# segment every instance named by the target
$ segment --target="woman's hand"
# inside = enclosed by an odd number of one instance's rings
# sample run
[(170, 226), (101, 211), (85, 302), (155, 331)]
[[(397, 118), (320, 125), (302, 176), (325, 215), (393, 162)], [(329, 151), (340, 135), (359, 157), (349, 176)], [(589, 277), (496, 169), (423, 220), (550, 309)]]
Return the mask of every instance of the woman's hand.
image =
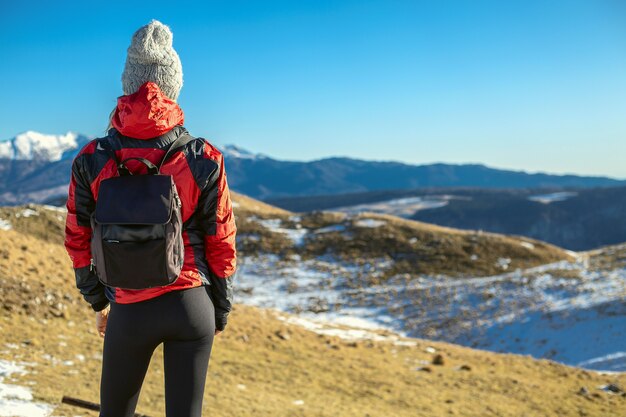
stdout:
[(98, 312), (96, 312), (96, 327), (98, 334), (103, 338), (105, 334), (108, 317), (110, 310), (110, 304), (102, 310)]

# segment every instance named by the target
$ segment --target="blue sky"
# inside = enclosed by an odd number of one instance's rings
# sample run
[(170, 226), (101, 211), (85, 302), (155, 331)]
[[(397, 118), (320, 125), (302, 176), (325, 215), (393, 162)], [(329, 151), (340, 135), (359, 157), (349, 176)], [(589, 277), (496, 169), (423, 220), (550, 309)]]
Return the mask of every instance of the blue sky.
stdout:
[(130, 38), (135, 30), (155, 17), (172, 27), (175, 47), (183, 62), (184, 84), (179, 100), (191, 133), (220, 144), (231, 143), (281, 159), (310, 160), (334, 155), (415, 163), (484, 163), (490, 166), (535, 172), (572, 173), (626, 177), (626, 3), (620, 0), (508, 1), (396, 0), (366, 1), (289, 1), (115, 2), (41, 2), (0, 0), (0, 39), (2, 94), (0, 105), (0, 140), (28, 130), (59, 134), (70, 130), (101, 136), (121, 88), (120, 79)]

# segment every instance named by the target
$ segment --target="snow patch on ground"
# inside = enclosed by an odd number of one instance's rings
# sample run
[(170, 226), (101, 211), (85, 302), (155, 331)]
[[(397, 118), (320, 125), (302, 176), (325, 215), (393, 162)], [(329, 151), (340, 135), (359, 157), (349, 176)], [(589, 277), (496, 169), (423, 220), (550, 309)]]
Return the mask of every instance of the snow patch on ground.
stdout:
[(67, 209), (65, 206), (61, 207), (52, 205), (42, 205), (42, 207), (48, 210), (53, 211), (64, 214), (67, 213)]
[[(493, 276), (457, 278), (404, 274), (393, 277), (379, 285), (366, 284), (363, 278), (375, 276), (393, 264), (383, 259), (351, 264), (335, 260), (330, 257), (287, 262), (275, 256), (265, 255), (257, 258), (244, 258), (240, 266), (235, 294), (236, 301), (297, 314), (297, 323), (320, 333), (338, 335), (345, 338), (375, 338), (377, 329), (392, 331), (401, 336), (434, 339), (500, 352), (528, 354), (538, 358), (547, 358), (571, 365), (605, 371), (626, 371), (626, 354), (623, 349), (626, 336), (626, 269), (602, 271), (590, 270), (585, 259), (579, 258), (574, 262), (563, 261), (524, 270), (517, 270)], [(504, 258), (500, 264), (508, 267), (509, 262)]]
[(456, 341), (462, 343), (471, 340), (472, 346), (500, 352), (511, 352), (531, 355), (535, 357), (553, 359), (576, 366), (605, 371), (626, 371), (626, 355), (624, 342), (626, 338), (624, 319), (626, 311), (622, 301), (614, 301), (586, 308), (539, 311), (531, 311), (520, 317), (513, 316), (499, 323), (488, 324), (483, 328), (479, 328)]
[(429, 209), (435, 209), (448, 205), (449, 200), (462, 197), (447, 195), (434, 195), (436, 196), (409, 197), (393, 199), (380, 202), (360, 204), (351, 206), (346, 206), (332, 209), (335, 211), (339, 211), (350, 214), (356, 214), (364, 212), (370, 212), (384, 214), (389, 214), (397, 216), (409, 218), (414, 215), (417, 211)]
[(579, 194), (575, 192), (555, 192), (557, 193), (544, 194), (531, 196), (528, 198), (529, 200), (545, 204), (551, 204), (549, 203), (564, 201)]
[(618, 365), (626, 360), (626, 352), (618, 352), (594, 358), (578, 363), (577, 366), (582, 367), (599, 367), (603, 369), (611, 369), (614, 365)]
[(269, 230), (276, 233), (280, 233), (285, 235), (294, 242), (295, 246), (300, 246), (304, 244), (304, 240), (309, 231), (308, 229), (302, 227), (298, 224), (295, 229), (281, 227), (282, 221), (281, 219), (261, 219), (252, 217), (251, 220), (253, 220), (260, 224)]
[(342, 232), (346, 230), (346, 229), (345, 225), (339, 224), (334, 224), (336, 225), (332, 225), (316, 229), (313, 233), (320, 234), (334, 232)]
[(497, 262), (496, 263), (497, 266), (504, 270), (506, 270), (508, 269), (511, 262), (511, 259), (509, 258), (499, 258)]
[(356, 341), (369, 340), (394, 343), (395, 345), (414, 346), (418, 343), (411, 340), (402, 340), (397, 334), (376, 332), (376, 330), (386, 330), (385, 328), (374, 325), (370, 322), (356, 318), (346, 317), (339, 317), (335, 322), (324, 316), (307, 318), (300, 316), (292, 316), (277, 315), (278, 319), (290, 324), (302, 327), (317, 334), (331, 336), (335, 336), (348, 341)]
[(7, 417), (44, 417), (49, 416), (53, 409), (52, 405), (34, 402), (32, 394), (28, 388), (5, 383), (5, 379), (9, 378), (14, 374), (23, 375), (27, 373), (23, 365), (12, 361), (0, 360), (0, 416)]
[[(626, 371), (626, 357), (620, 354), (624, 351), (626, 306), (623, 301), (626, 294), (626, 270), (602, 271), (586, 271), (584, 262), (561, 262), (544, 266), (491, 277), (443, 281), (435, 277), (426, 277), (411, 281), (393, 280), (384, 288), (377, 288), (381, 292), (399, 294), (388, 309), (398, 318), (399, 328), (411, 336), (432, 338), (493, 351), (526, 354), (539, 358), (548, 358), (571, 365), (599, 370)], [(560, 278), (558, 270), (579, 272), (579, 278)]]
[(384, 226), (386, 223), (386, 221), (377, 219), (359, 219), (353, 222), (355, 227), (357, 227), (374, 228)]
[(34, 210), (29, 208), (26, 208), (21, 211), (15, 214), (15, 217), (19, 218), (20, 217), (29, 218), (27, 217), (35, 216), (39, 216), (39, 214), (38, 212)]
[(4, 219), (0, 218), (0, 230), (11, 230), (12, 228), (12, 226), (10, 222)]

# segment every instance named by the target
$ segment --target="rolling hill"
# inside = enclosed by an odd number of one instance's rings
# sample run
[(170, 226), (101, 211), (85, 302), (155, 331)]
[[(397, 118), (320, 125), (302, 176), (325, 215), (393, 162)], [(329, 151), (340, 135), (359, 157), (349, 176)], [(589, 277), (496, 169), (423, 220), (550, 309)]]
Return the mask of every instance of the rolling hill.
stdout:
[[(248, 305), (252, 300), (239, 291), (228, 329), (216, 339), (205, 394), (205, 413), (215, 416), (381, 416), (502, 415), (618, 416), (626, 405), (626, 374), (590, 371), (524, 355), (494, 353), (442, 342), (404, 337), (386, 329), (361, 327)], [(3, 301), (0, 329), (3, 336), (0, 357), (0, 410), (27, 410), (30, 415), (97, 415), (58, 403), (63, 394), (97, 402), (102, 342), (93, 329), (93, 314), (75, 290), (70, 262), (60, 241), (64, 212), (54, 207), (32, 206), (1, 209), (0, 296)], [(297, 285), (283, 288), (281, 294), (301, 294), (300, 289), (313, 283), (296, 270), (306, 269), (308, 260), (330, 260), (339, 246), (329, 242), (329, 249), (320, 254), (320, 242), (311, 236), (311, 248), (299, 250), (298, 238), (306, 248), (310, 231), (331, 228), (319, 233), (353, 233), (353, 240), (365, 245), (370, 260), (389, 254), (384, 235), (360, 236), (358, 228), (379, 231), (384, 220), (394, 234), (410, 230), (437, 250), (417, 249), (426, 260), (442, 255), (456, 261), (466, 257), (452, 250), (444, 241), (471, 243), (473, 234), (381, 216), (362, 216), (347, 219), (335, 214), (311, 214), (310, 219), (240, 196), (235, 196), (236, 213), (244, 241), (256, 232), (261, 237), (274, 237), (243, 245), (241, 251), (243, 271), (239, 288), (255, 282), (246, 269), (270, 257), (269, 263), (283, 259), (292, 269), (274, 269), (274, 279), (283, 285), (281, 274), (287, 272)], [(529, 251), (532, 244), (538, 254), (510, 258), (508, 265), (537, 265), (547, 260), (571, 258), (569, 254), (555, 247), (520, 238), (485, 235), (473, 248), (485, 245), (488, 251), (519, 246)], [(162, 351), (158, 349), (151, 363), (137, 410), (151, 416), (164, 415)], [(619, 251), (590, 254), (595, 263), (589, 268), (614, 268), (622, 257)], [(443, 283), (466, 282), (463, 270), (453, 276), (437, 278)], [(352, 248), (337, 254), (337, 265), (347, 268)], [(442, 274), (451, 268), (436, 261), (433, 267), (423, 267)], [(479, 275), (489, 274), (491, 267), (486, 263), (472, 270)], [(376, 280), (388, 281), (394, 278), (383, 274)]]
[(527, 236), (573, 250), (588, 250), (607, 245), (618, 244), (626, 240), (626, 221), (623, 215), (626, 210), (626, 186), (583, 189), (506, 189), (496, 190), (469, 188), (447, 188), (404, 190), (391, 190), (351, 194), (272, 199), (267, 202), (289, 210), (304, 211), (325, 209), (351, 213), (365, 211), (392, 214), (407, 218), (454, 228)]

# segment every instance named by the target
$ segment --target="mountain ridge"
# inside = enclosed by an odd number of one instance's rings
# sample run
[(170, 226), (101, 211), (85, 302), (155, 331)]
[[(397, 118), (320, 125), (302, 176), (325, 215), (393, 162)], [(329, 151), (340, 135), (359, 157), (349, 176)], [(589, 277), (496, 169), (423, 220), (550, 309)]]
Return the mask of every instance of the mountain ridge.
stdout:
[[(309, 161), (293, 161), (276, 159), (262, 154), (251, 152), (235, 145), (218, 146), (225, 156), (230, 188), (258, 199), (334, 194), (394, 189), (408, 189), (430, 187), (534, 188), (599, 187), (626, 185), (626, 181), (600, 176), (581, 176), (566, 174), (531, 173), (491, 168), (481, 164), (447, 164), (439, 162), (434, 164), (416, 165), (395, 161), (366, 160), (344, 157), (331, 157)], [(68, 186), (71, 161), (82, 145), (90, 141), (90, 137), (70, 132), (63, 135), (46, 135), (29, 131), (25, 134), (0, 142), (0, 204), (47, 203), (53, 198), (63, 197), (63, 188)]]

